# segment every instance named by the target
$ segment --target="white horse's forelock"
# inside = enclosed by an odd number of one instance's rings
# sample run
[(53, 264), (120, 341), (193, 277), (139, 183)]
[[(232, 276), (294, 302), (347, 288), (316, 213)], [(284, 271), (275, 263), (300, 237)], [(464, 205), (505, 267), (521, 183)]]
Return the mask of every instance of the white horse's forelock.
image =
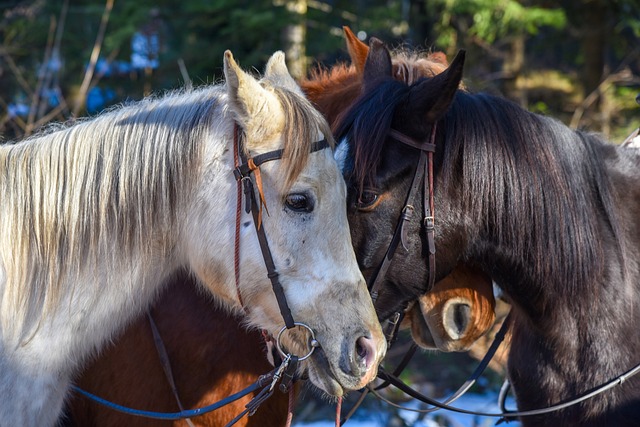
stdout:
[(0, 147), (0, 247), (6, 251), (0, 264), (6, 270), (5, 287), (0, 321), (4, 331), (13, 330), (32, 329), (44, 315), (54, 309), (65, 284), (69, 286), (74, 280), (63, 280), (78, 274), (82, 265), (99, 257), (112, 256), (117, 265), (145, 261), (147, 257), (162, 255), (172, 248), (174, 235), (149, 245), (153, 235), (164, 235), (173, 230), (176, 210), (199, 172), (200, 144), (222, 110), (216, 107), (224, 93), (219, 87), (211, 87), (184, 94), (176, 92), (159, 99), (150, 99), (131, 105), (117, 108), (71, 127), (41, 134), (14, 145)]

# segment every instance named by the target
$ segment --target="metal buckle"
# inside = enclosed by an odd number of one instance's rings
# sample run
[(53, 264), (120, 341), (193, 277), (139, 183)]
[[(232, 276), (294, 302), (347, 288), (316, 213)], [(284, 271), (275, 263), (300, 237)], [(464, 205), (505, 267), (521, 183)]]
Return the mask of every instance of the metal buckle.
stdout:
[(401, 312), (395, 312), (391, 318), (387, 319), (384, 332), (388, 347), (390, 347), (392, 343), (392, 340), (394, 336), (398, 326), (398, 324), (401, 318)]
[(404, 221), (408, 221), (412, 218), (414, 211), (415, 210), (413, 206), (409, 204), (406, 204), (402, 211), (402, 218)]
[(427, 230), (431, 230), (434, 228), (435, 224), (434, 220), (434, 216), (427, 216), (423, 219), (423, 223), (425, 227)]

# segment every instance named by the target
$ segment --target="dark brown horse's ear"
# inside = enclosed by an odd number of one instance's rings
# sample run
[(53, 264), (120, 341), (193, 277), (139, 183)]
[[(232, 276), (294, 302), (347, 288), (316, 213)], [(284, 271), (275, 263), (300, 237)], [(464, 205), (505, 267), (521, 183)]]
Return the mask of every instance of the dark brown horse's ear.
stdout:
[(346, 41), (347, 49), (352, 63), (355, 67), (358, 75), (362, 75), (369, 50), (369, 47), (358, 38), (351, 30), (348, 26), (343, 26), (343, 31)]
[(382, 41), (374, 37), (371, 37), (369, 45), (370, 49), (365, 64), (363, 75), (363, 91), (368, 91), (375, 82), (383, 78), (392, 76), (392, 65), (390, 53)]
[(426, 120), (431, 123), (436, 121), (444, 115), (452, 103), (462, 78), (465, 55), (465, 50), (460, 50), (448, 68), (442, 73), (418, 83), (411, 89), (412, 93), (412, 108), (418, 111), (422, 111), (426, 116)]

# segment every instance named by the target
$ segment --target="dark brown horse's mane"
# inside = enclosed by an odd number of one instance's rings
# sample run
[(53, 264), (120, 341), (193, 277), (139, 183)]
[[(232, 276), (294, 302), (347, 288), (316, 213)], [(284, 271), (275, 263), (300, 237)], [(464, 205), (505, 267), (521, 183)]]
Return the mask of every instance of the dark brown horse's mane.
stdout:
[[(573, 131), (555, 120), (530, 113), (509, 101), (488, 95), (458, 91), (452, 106), (438, 127), (438, 158), (442, 159), (438, 169), (445, 187), (454, 183), (461, 187), (461, 209), (474, 218), (484, 218), (488, 224), (481, 232), (491, 234), (493, 239), (508, 246), (515, 264), (524, 259), (530, 271), (520, 272), (534, 282), (557, 286), (559, 295), (572, 295), (603, 272), (604, 249), (601, 243), (604, 238), (597, 222), (604, 217), (614, 238), (620, 246), (620, 226), (614, 212), (612, 191), (599, 150), (603, 143), (597, 136)], [(418, 116), (396, 118), (397, 107), (406, 107), (412, 86), (385, 77), (374, 89), (362, 94), (350, 110), (344, 113), (335, 133), (337, 142), (348, 138), (352, 157), (347, 163), (353, 166), (349, 176), (352, 183), (360, 188), (372, 185), (379, 167), (392, 123), (425, 120)]]
[(474, 197), (461, 197), (462, 209), (477, 218), (484, 218), (488, 232), (498, 242), (509, 245), (512, 259), (524, 261), (532, 270), (521, 273), (535, 283), (545, 283), (555, 288), (556, 295), (572, 296), (585, 291), (584, 285), (597, 283), (593, 279), (602, 275), (606, 258), (604, 243), (607, 239), (599, 222), (604, 218), (607, 228), (606, 235), (610, 232), (622, 257), (621, 228), (616, 214), (612, 186), (600, 151), (605, 143), (595, 135), (572, 130), (556, 120), (528, 112), (510, 101), (489, 95), (459, 92), (450, 110), (443, 119), (444, 157), (442, 171), (444, 187), (461, 182), (460, 194)]
[[(350, 111), (356, 111), (363, 106), (374, 109), (378, 107), (377, 103), (382, 106), (387, 115), (392, 115), (396, 105), (403, 101), (403, 97), (410, 91), (410, 86), (425, 78), (430, 78), (444, 71), (448, 65), (445, 53), (399, 47), (391, 51), (392, 63), (392, 78), (381, 85), (381, 91), (369, 105), (363, 99), (367, 97), (366, 93), (355, 103), (361, 107), (353, 107)], [(355, 126), (374, 127), (367, 136), (370, 140), (365, 144), (355, 143), (354, 161), (354, 177), (360, 189), (367, 185), (366, 181), (371, 181), (381, 154), (388, 128), (384, 129), (386, 121), (378, 122), (359, 121)], [(319, 85), (323, 85), (320, 90), (326, 90), (331, 79), (348, 81), (348, 73), (354, 74), (354, 67), (344, 67), (329, 70), (316, 70), (312, 75)], [(333, 128), (335, 136), (344, 133), (343, 125), (351, 120), (344, 117), (347, 113), (346, 109), (342, 107), (342, 111)], [(459, 88), (466, 90), (465, 85), (461, 83)], [(352, 77), (350, 84), (355, 84)]]

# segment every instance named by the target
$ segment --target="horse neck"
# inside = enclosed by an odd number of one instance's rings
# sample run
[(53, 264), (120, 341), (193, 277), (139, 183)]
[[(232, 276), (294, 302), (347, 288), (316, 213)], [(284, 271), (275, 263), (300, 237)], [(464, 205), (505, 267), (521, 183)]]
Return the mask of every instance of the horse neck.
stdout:
[(486, 258), (489, 251), (492, 257), (499, 257), (504, 268), (525, 276), (536, 286), (544, 286), (557, 295), (575, 295), (594, 277), (604, 277), (603, 252), (610, 250), (607, 242), (618, 242), (620, 233), (618, 213), (609, 177), (601, 155), (602, 142), (577, 134), (556, 121), (529, 113), (509, 102), (488, 96), (463, 94), (458, 96), (450, 114), (445, 118), (444, 165), (457, 165), (441, 168), (442, 184), (460, 195), (454, 203), (472, 225), (467, 232), (473, 235), (471, 251)]
[[(470, 225), (465, 234), (472, 237), (465, 257), (478, 262), (488, 271), (505, 292), (516, 312), (509, 367), (521, 410), (537, 408), (575, 396), (614, 378), (639, 363), (640, 339), (634, 329), (640, 320), (638, 278), (638, 242), (629, 236), (640, 236), (640, 228), (625, 210), (639, 212), (638, 175), (631, 181), (624, 179), (622, 171), (611, 166), (618, 162), (615, 149), (592, 136), (570, 131), (557, 122), (523, 113), (511, 105), (502, 106), (491, 103), (484, 109), (496, 115), (491, 117), (466, 108), (467, 129), (459, 129), (457, 137), (464, 139), (466, 134), (474, 134), (462, 151), (445, 153), (445, 164), (462, 164), (463, 176), (474, 178), (474, 182), (464, 182), (458, 192), (470, 201), (461, 199), (459, 208)], [(582, 424), (588, 416), (601, 413), (639, 393), (625, 389), (590, 401), (576, 410), (567, 410), (563, 414), (546, 416), (544, 424), (551, 425), (550, 420), (580, 420), (572, 425)], [(455, 112), (448, 118), (447, 131), (456, 134), (451, 124), (463, 126)], [(486, 119), (475, 127), (468, 123), (479, 118)], [(454, 163), (453, 156), (463, 161)], [(503, 123), (497, 116), (505, 116)], [(489, 129), (485, 134), (481, 126)]]
[[(0, 184), (4, 188), (0, 219), (1, 252), (6, 265), (1, 266), (8, 285), (4, 296), (13, 302), (14, 313), (5, 312), (2, 321), (6, 336), (21, 340), (33, 332), (36, 324), (44, 325), (43, 330), (58, 325), (68, 312), (60, 307), (91, 307), (85, 313), (117, 329), (115, 319), (124, 318), (150, 301), (165, 275), (178, 266), (179, 256), (175, 252), (179, 236), (178, 220), (185, 205), (185, 194), (189, 194), (198, 178), (203, 133), (189, 131), (185, 123), (195, 103), (180, 99), (174, 102), (169, 99), (149, 102), (120, 109), (68, 129), (33, 139), (2, 150), (3, 174)], [(197, 125), (198, 121), (191, 116), (191, 123)], [(106, 335), (114, 331), (104, 327)]]
[[(640, 320), (640, 312), (636, 309), (639, 296), (637, 286), (629, 283), (622, 285), (614, 281), (598, 286), (597, 292), (583, 291), (583, 295), (576, 295), (574, 299), (583, 300), (585, 294), (588, 298), (588, 308), (582, 303), (574, 303), (572, 299), (566, 298), (548, 309), (543, 318), (533, 318), (527, 308), (521, 304), (513, 306), (512, 333), (508, 365), (509, 376), (520, 410), (536, 409), (571, 399), (597, 388), (618, 377), (640, 363), (640, 339), (637, 333), (637, 325)], [(635, 426), (639, 415), (637, 402), (640, 397), (640, 379), (636, 376), (626, 380), (622, 387), (617, 387), (574, 407), (539, 417), (528, 417), (523, 420), (523, 426), (553, 425), (600, 426), (606, 425)], [(508, 297), (521, 292), (517, 283), (507, 292)]]

